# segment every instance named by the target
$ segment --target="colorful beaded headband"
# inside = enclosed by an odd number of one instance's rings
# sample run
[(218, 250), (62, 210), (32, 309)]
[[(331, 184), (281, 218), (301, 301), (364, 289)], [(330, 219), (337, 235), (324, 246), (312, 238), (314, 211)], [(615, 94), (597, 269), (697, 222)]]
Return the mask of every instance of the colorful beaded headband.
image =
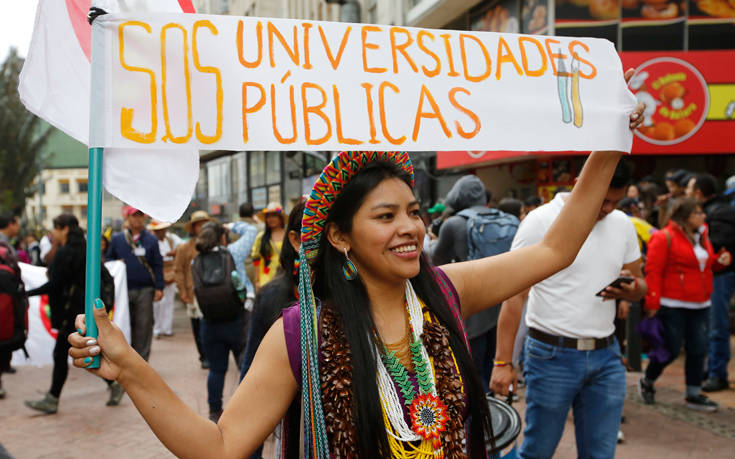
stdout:
[(343, 151), (338, 154), (324, 169), (306, 201), (302, 223), (302, 243), (300, 248), (299, 281), (298, 289), (300, 317), (300, 343), (301, 351), (303, 426), (303, 445), (305, 456), (314, 459), (330, 459), (330, 455), (321, 400), (321, 383), (319, 371), (319, 339), (318, 332), (319, 304), (314, 297), (311, 285), (311, 275), (310, 264), (316, 259), (320, 241), (329, 212), (345, 186), (364, 166), (375, 161), (387, 161), (395, 164), (410, 175), (413, 188), (413, 166), (407, 152), (353, 152)]
[(308, 261), (312, 263), (316, 257), (320, 240), (330, 209), (342, 191), (344, 187), (363, 167), (371, 162), (383, 160), (394, 163), (411, 176), (411, 184), (413, 188), (413, 165), (407, 152), (378, 152), (344, 151), (339, 153), (324, 169), (314, 186), (305, 204), (304, 215), (302, 221), (302, 234), (301, 238)]

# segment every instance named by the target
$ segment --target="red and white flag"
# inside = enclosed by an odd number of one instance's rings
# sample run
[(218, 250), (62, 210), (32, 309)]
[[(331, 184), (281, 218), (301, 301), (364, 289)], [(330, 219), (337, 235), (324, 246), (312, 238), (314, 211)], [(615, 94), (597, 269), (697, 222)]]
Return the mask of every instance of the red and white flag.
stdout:
[[(172, 12), (195, 13), (192, 0), (40, 0), (37, 9), (33, 36), (20, 79), (19, 90), (21, 99), (27, 109), (85, 145), (89, 145), (91, 27), (87, 20), (87, 14), (91, 6), (99, 7), (109, 13), (122, 12)], [(107, 148), (104, 153), (103, 182), (106, 189), (123, 201), (162, 221), (176, 221), (187, 208), (195, 187), (199, 171), (199, 158), (197, 149), (169, 150), (121, 149)]]

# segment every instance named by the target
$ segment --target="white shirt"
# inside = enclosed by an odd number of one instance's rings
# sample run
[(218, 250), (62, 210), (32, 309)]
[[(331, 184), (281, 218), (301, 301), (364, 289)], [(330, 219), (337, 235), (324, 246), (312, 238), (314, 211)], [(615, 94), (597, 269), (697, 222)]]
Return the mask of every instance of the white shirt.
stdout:
[(39, 244), (41, 261), (43, 261), (47, 254), (51, 251), (52, 247), (52, 242), (49, 236), (48, 235), (44, 235), (41, 240)]
[[(604, 301), (595, 294), (618, 277), (623, 266), (638, 260), (641, 256), (635, 229), (629, 218), (622, 211), (614, 210), (594, 226), (572, 265), (533, 286), (530, 290), (527, 306), (526, 325), (554, 335), (575, 338), (604, 338), (614, 333), (615, 301)], [(522, 222), (515, 236), (511, 250), (531, 245), (541, 241), (544, 235), (561, 211), (565, 203), (564, 198), (569, 193), (558, 193), (552, 201), (532, 211)]]
[(175, 234), (167, 232), (163, 240), (158, 240), (159, 247), (159, 251), (161, 255), (164, 262), (173, 261), (175, 257), (167, 255), (170, 252), (175, 250), (182, 242), (181, 238)]

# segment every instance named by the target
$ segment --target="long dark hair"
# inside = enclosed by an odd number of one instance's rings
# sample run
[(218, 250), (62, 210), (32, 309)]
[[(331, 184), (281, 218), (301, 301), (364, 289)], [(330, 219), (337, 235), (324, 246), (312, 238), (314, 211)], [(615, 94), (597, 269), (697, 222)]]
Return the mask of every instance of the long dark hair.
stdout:
[[(322, 235), (318, 256), (314, 266), (314, 293), (333, 309), (343, 329), (351, 353), (354, 416), (357, 435), (359, 457), (390, 457), (391, 453), (385, 428), (376, 378), (378, 357), (372, 337), (375, 326), (371, 313), (368, 293), (360, 278), (350, 281), (346, 280), (342, 272), (344, 257)], [(485, 433), (492, 439), (490, 415), (483, 388), (456, 321), (434, 276), (433, 269), (425, 255), (420, 257), (420, 273), (410, 280), (417, 295), (436, 318), (450, 332), (450, 344), (458, 365), (469, 401), (470, 427), (470, 442), (468, 449), (471, 457), (485, 457)], [(364, 198), (385, 179), (398, 178), (410, 185), (410, 176), (390, 162), (377, 161), (366, 165), (344, 188), (340, 196), (334, 203), (326, 223), (334, 223), (342, 233), (351, 233), (354, 216), (364, 202)]]
[(288, 277), (293, 287), (298, 284), (298, 274), (293, 273), (294, 262), (298, 259), (299, 255), (290, 243), (289, 236), (290, 231), (295, 231), (300, 237), (301, 231), (303, 214), (305, 202), (302, 200), (291, 210), (285, 231), (284, 240), (279, 258), (280, 268), (283, 272), (284, 276)]
[(83, 230), (79, 226), (78, 219), (73, 214), (67, 213), (62, 213), (52, 220), (53, 227), (59, 229), (68, 228), (68, 231), (65, 245), (70, 251), (76, 254), (72, 262), (74, 264), (73, 269), (84, 272), (86, 251), (86, 242)]
[(686, 225), (687, 221), (691, 215), (697, 208), (701, 206), (695, 198), (689, 197), (682, 197), (674, 199), (670, 213), (670, 219), (679, 225), (683, 229), (686, 231)]
[[(259, 253), (262, 258), (265, 266), (269, 266), (271, 261), (272, 249), (270, 244), (271, 240), (271, 229), (267, 223), (267, 214), (265, 214), (265, 229), (262, 237), (261, 237)], [(281, 220), (283, 223), (283, 214), (280, 214)]]
[[(281, 313), (282, 309), (292, 305), (296, 300), (295, 290), (298, 285), (298, 273), (293, 272), (294, 263), (298, 256), (298, 252), (293, 248), (288, 239), (288, 232), (295, 231), (300, 235), (304, 206), (304, 202), (300, 202), (290, 212), (288, 222), (281, 252), (279, 259), (280, 265), (279, 270), (274, 279), (265, 285), (259, 294), (262, 298), (264, 291), (268, 291), (273, 294), (269, 299), (268, 303), (265, 307), (264, 316), (267, 321), (266, 324), (268, 329), (277, 320)], [(256, 297), (256, 305), (261, 298)]]

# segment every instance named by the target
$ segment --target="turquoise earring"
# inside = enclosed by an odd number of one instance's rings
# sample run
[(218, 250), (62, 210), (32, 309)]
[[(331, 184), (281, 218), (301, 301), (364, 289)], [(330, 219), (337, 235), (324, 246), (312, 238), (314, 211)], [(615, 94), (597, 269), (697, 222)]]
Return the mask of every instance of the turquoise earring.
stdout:
[(343, 274), (346, 280), (350, 281), (355, 279), (357, 276), (357, 269), (353, 262), (349, 259), (346, 247), (343, 249), (346, 259), (346, 260), (343, 266)]

